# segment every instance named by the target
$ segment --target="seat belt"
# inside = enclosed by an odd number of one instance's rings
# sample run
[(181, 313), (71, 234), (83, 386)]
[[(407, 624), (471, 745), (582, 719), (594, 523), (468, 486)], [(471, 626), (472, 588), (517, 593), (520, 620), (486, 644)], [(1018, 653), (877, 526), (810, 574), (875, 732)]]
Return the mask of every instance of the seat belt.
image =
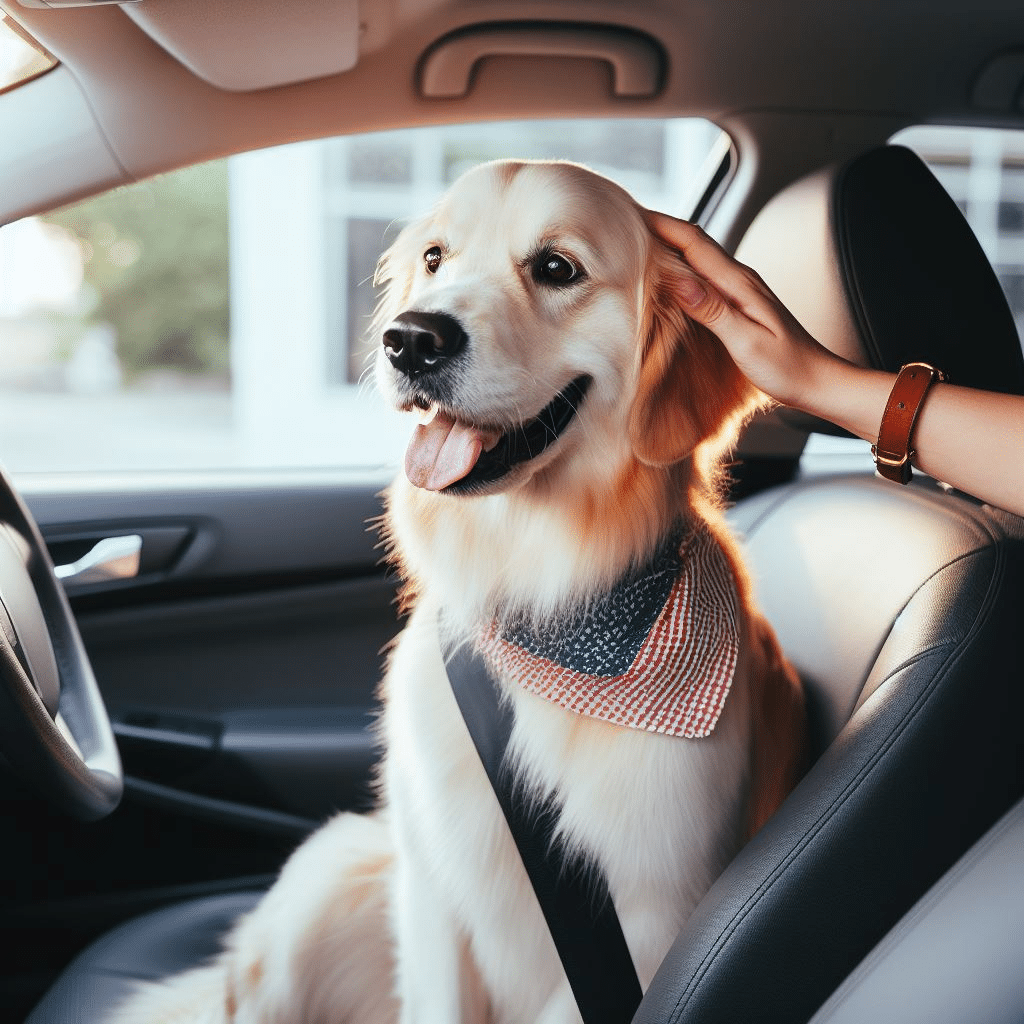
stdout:
[(446, 656), (445, 663), (452, 690), (507, 822), (540, 905), (583, 1020), (584, 1024), (629, 1024), (642, 999), (642, 990), (604, 876), (590, 864), (568, 869), (554, 836), (558, 812), (550, 803), (539, 808), (531, 804), (522, 787), (517, 787), (505, 760), (514, 718), (512, 708), (501, 699), (497, 684), (472, 643), (462, 643)]

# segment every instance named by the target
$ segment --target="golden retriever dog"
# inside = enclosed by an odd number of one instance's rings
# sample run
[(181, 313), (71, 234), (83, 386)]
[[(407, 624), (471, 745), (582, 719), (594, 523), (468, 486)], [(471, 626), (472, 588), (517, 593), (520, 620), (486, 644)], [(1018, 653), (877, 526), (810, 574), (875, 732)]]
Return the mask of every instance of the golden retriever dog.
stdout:
[(376, 376), (384, 397), (411, 417), (405, 470), (387, 493), (386, 540), (405, 581), (409, 621), (391, 651), (382, 687), (380, 807), (373, 815), (338, 815), (298, 849), (260, 905), (237, 924), (217, 962), (136, 993), (115, 1019), (124, 1022), (268, 1024), (570, 1024), (580, 1017), (527, 877), (449, 686), (441, 650), (455, 644), (477, 644), (515, 718), (507, 756), (526, 792), (559, 807), (557, 835), (568, 856), (580, 856), (603, 872), (642, 986), (646, 988), (684, 921), (734, 853), (773, 811), (796, 779), (803, 754), (804, 720), (801, 688), (752, 602), (747, 578), (720, 512), (721, 467), (745, 418), (762, 402), (714, 336), (685, 317), (672, 295), (688, 269), (649, 229), (642, 209), (615, 184), (575, 164), (499, 161), (472, 170), (455, 184), (430, 215), (406, 227), (381, 261)]

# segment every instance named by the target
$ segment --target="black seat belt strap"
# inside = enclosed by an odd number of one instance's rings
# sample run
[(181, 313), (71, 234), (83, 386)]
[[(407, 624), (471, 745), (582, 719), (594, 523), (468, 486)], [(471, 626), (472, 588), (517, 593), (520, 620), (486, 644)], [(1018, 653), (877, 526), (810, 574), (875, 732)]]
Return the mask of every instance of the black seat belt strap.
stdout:
[(642, 998), (642, 990), (603, 875), (592, 867), (573, 870), (566, 867), (558, 843), (553, 840), (558, 811), (549, 805), (539, 813), (516, 783), (504, 760), (513, 724), (513, 710), (501, 700), (496, 682), (472, 644), (462, 643), (444, 659), (452, 690), (515, 841), (558, 952), (584, 1024), (629, 1024)]

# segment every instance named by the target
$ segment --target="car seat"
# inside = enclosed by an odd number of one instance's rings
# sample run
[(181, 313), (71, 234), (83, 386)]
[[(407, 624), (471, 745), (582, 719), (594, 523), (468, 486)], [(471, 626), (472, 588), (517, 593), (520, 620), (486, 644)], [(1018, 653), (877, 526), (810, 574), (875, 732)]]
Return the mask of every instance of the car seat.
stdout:
[[(761, 603), (807, 685), (817, 758), (796, 790), (717, 881), (676, 940), (634, 1018), (638, 1022), (806, 1022), (894, 923), (1024, 791), (1020, 736), (1024, 696), (1020, 635), (1024, 606), (1024, 532), (1021, 521), (921, 478), (904, 488), (862, 473), (805, 478), (749, 498), (734, 510), (734, 523), (744, 536)], [(917, 157), (900, 147), (884, 147), (798, 182), (771, 202), (754, 223), (742, 251), (818, 337), (845, 356), (891, 370), (914, 358), (933, 362), (960, 384), (1024, 392), (1024, 360), (1011, 315), (993, 272), (957, 208)], [(190, 901), (129, 921), (93, 944), (72, 963), (28, 1019), (28, 1024), (100, 1020), (135, 978), (156, 978), (211, 956), (231, 921), (259, 898), (255, 892)]]
[[(636, 1022), (805, 1022), (920, 895), (1024, 793), (1020, 730), (1024, 699), (1021, 629), (1024, 624), (1024, 521), (918, 477), (905, 487), (862, 473), (813, 476), (757, 495), (735, 508), (732, 521), (744, 537), (759, 600), (807, 687), (816, 760), (789, 799), (724, 872), (682, 931), (646, 995)], [(933, 363), (962, 384), (1024, 394), (1024, 360), (1013, 319), (994, 273), (958, 208), (915, 154), (893, 145), (802, 179), (770, 202), (751, 226), (739, 252), (778, 292), (813, 334), (849, 359), (893, 371), (913, 359)], [(814, 430), (828, 425), (792, 416)]]
[(866, 1021), (897, 1020), (902, 1024), (1018, 1024), (1024, 1016), (1024, 973), (1021, 969), (1020, 938), (1024, 931), (1024, 801), (1019, 802), (911, 909), (814, 1016), (811, 1024), (861, 1024)]

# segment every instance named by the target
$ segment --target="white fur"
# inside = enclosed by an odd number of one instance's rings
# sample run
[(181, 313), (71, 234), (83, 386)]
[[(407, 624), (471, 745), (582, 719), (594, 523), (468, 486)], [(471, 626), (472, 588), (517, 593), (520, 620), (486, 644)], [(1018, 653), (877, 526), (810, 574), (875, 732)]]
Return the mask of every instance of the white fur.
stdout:
[[(384, 684), (382, 807), (370, 817), (339, 815), (298, 849), (262, 903), (238, 925), (217, 963), (145, 991), (114, 1018), (119, 1023), (388, 1024), (572, 1024), (579, 1018), (531, 888), (452, 696), (439, 651), (438, 614), (463, 638), (486, 616), (509, 602), (542, 618), (605, 587), (645, 552), (679, 513), (696, 517), (700, 486), (689, 460), (659, 469), (638, 465), (629, 435), (642, 358), (642, 333), (655, 246), (633, 201), (611, 184), (570, 165), (529, 164), (485, 166), (460, 181), (430, 217), (407, 228), (381, 264), (388, 286), (380, 324), (408, 307), (457, 315), (469, 338), (454, 412), (475, 424), (504, 426), (531, 417), (578, 373), (592, 374), (594, 383), (569, 431), (551, 448), (484, 496), (462, 497), (424, 493), (401, 477), (390, 491), (388, 532), (398, 560), (418, 591), (414, 611), (392, 652)], [(563, 800), (560, 831), (570, 849), (593, 858), (605, 875), (642, 983), (647, 986), (682, 923), (743, 840), (751, 748), (750, 656), (744, 648), (727, 706), (711, 738), (689, 741), (620, 728), (569, 713), (503, 680), (516, 714), (511, 754), (533, 791)], [(588, 277), (577, 289), (543, 289), (524, 270), (524, 259), (545, 241), (579, 262)], [(384, 393), (399, 406), (410, 404), (402, 382), (382, 356), (377, 374)], [(421, 254), (435, 243), (447, 248), (437, 274), (425, 273)], [(635, 500), (628, 481), (640, 471), (653, 496)], [(747, 637), (750, 615), (745, 605), (740, 640)]]

